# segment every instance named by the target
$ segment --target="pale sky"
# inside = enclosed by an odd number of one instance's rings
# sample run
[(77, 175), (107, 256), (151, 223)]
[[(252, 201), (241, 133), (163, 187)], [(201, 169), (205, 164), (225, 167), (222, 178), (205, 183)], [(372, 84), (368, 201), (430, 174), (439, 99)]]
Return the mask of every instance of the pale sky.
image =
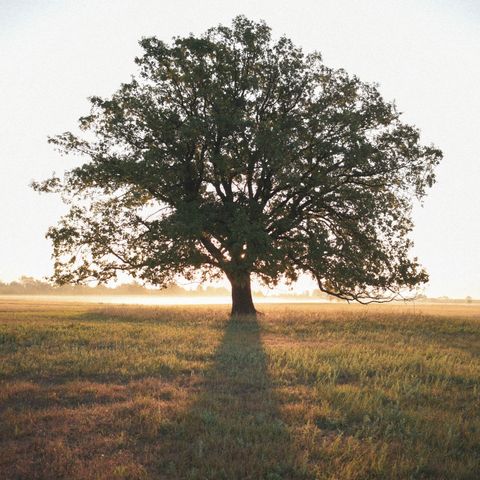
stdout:
[(135, 71), (134, 57), (141, 53), (137, 42), (141, 37), (154, 35), (168, 42), (174, 35), (199, 33), (219, 23), (229, 23), (234, 16), (242, 13), (255, 20), (263, 19), (272, 27), (274, 36), (285, 34), (306, 51), (320, 50), (327, 65), (342, 68), (366, 81), (378, 82), (384, 98), (395, 101), (405, 120), (421, 128), (424, 143), (434, 143), (443, 150), (445, 158), (438, 170), (438, 180), (421, 207), (415, 208), (414, 253), (431, 274), (426, 293), (432, 296), (480, 297), (480, 0), (262, 0), (249, 1), (213, 0), (88, 0), (0, 0), (0, 280), (10, 281), (24, 275), (42, 277), (52, 272), (51, 247), (44, 235), (48, 227), (56, 222), (65, 208), (57, 196), (36, 194), (29, 186), (32, 180), (46, 178), (54, 171), (58, 173), (74, 165), (73, 160), (60, 157), (47, 142), (47, 136), (75, 128), (77, 119), (88, 112), (87, 96), (110, 94)]

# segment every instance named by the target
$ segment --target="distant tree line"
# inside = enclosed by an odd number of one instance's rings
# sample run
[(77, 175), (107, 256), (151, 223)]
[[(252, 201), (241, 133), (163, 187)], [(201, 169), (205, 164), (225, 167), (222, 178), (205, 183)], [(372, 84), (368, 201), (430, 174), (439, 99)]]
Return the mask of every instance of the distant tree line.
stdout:
[[(59, 286), (44, 280), (40, 280), (30, 276), (22, 276), (18, 280), (10, 282), (0, 282), (0, 295), (145, 295), (168, 296), (231, 296), (229, 288), (199, 284), (195, 289), (188, 289), (176, 284), (172, 284), (164, 288), (148, 288), (135, 282), (121, 284), (114, 287), (109, 287), (105, 285), (98, 285), (92, 286), (73, 284), (67, 284)], [(332, 301), (340, 301), (340, 300), (317, 289), (307, 291), (282, 293), (274, 296), (301, 299), (318, 299)], [(453, 299), (446, 296), (432, 298), (420, 293), (414, 300), (421, 303), (427, 302), (442, 303), (480, 303), (480, 300), (468, 296), (463, 299)], [(259, 297), (265, 296), (261, 291), (255, 291), (254, 296)]]
[(109, 287), (105, 285), (98, 285), (94, 286), (67, 284), (59, 286), (46, 281), (40, 280), (27, 276), (22, 276), (19, 280), (8, 283), (0, 282), (0, 295), (91, 295), (166, 295), (170, 296), (189, 295), (230, 295), (230, 292), (226, 288), (200, 285), (195, 289), (187, 289), (175, 284), (169, 285), (168, 287), (160, 289), (147, 288), (137, 283), (131, 283), (121, 284), (114, 287)]
[[(176, 284), (172, 284), (164, 288), (148, 288), (135, 282), (122, 284), (112, 287), (101, 285), (91, 286), (75, 284), (56, 285), (47, 281), (41, 280), (28, 276), (23, 276), (18, 280), (7, 283), (0, 281), (0, 295), (153, 295), (176, 296), (190, 296), (194, 295), (203, 296), (230, 296), (231, 292), (226, 288), (199, 284), (195, 289), (188, 289)], [(327, 295), (317, 289), (312, 292), (291, 293), (283, 294), (280, 296), (297, 297), (315, 297), (327, 299)], [(263, 296), (263, 292), (254, 292), (254, 296)]]

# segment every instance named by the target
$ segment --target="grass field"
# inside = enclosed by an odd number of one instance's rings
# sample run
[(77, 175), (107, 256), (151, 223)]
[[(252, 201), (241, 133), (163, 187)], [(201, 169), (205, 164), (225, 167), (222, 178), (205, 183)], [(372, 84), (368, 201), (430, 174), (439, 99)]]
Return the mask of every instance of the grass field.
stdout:
[(480, 479), (480, 306), (404, 306), (274, 305), (262, 307), (264, 314), (256, 321), (228, 321), (227, 307), (138, 307), (4, 301), (0, 301), (0, 479), (267, 479)]

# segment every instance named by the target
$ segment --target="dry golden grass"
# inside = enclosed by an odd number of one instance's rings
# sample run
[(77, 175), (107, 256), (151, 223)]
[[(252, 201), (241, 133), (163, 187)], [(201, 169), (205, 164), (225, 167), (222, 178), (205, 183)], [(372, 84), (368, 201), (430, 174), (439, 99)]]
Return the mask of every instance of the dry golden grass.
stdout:
[(5, 301), (0, 301), (0, 479), (341, 479), (478, 479), (480, 468), (480, 306), (420, 306), (274, 305), (261, 307), (264, 313), (257, 321), (228, 321), (227, 307), (138, 307)]

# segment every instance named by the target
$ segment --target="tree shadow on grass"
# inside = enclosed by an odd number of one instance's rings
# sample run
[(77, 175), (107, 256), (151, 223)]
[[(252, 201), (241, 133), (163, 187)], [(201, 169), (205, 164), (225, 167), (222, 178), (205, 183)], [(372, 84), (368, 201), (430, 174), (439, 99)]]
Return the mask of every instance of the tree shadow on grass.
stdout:
[(189, 410), (177, 426), (176, 440), (172, 443), (181, 449), (173, 456), (168, 454), (169, 464), (159, 460), (157, 473), (167, 478), (210, 479), (263, 479), (270, 480), (311, 478), (301, 464), (300, 456), (293, 446), (288, 431), (279, 414), (277, 400), (267, 370), (267, 358), (260, 339), (260, 326), (255, 319), (232, 319), (228, 321), (223, 339), (214, 356), (214, 363), (205, 376), (203, 388)]
[[(66, 356), (66, 377), (46, 363), (48, 377), (36, 375), (18, 382), (18, 375), (6, 386), (10, 389), (0, 399), (6, 413), (0, 432), (4, 464), (0, 454), (0, 470), (6, 471), (5, 478), (132, 479), (146, 479), (233, 480), (237, 479), (296, 480), (311, 478), (302, 465), (302, 457), (280, 416), (278, 399), (268, 374), (267, 359), (260, 338), (260, 327), (256, 320), (229, 320), (226, 324), (224, 312), (204, 311), (199, 321), (198, 312), (191, 310), (182, 317), (191, 332), (186, 336), (173, 336), (171, 341), (161, 343), (151, 352), (141, 340), (132, 342), (131, 347), (141, 351), (118, 359), (114, 357), (128, 353), (129, 343), (120, 342), (120, 349), (106, 350), (106, 355), (94, 357), (96, 362), (107, 362), (108, 377), (90, 362), (90, 348), (98, 349), (98, 342), (91, 346), (88, 340), (85, 344), (87, 364), (92, 370), (79, 371), (77, 343), (83, 348), (83, 335), (73, 339), (73, 353)], [(140, 318), (148, 321), (163, 322), (175, 317), (166, 312), (148, 311)], [(131, 371), (133, 362), (155, 359), (165, 353), (165, 361), (155, 362), (146, 370)], [(184, 356), (186, 351), (199, 356), (196, 362), (175, 362), (170, 368), (168, 362)], [(114, 312), (96, 312), (90, 316), (95, 321), (113, 318)], [(139, 330), (141, 335), (162, 335), (158, 331)], [(217, 342), (224, 332), (218, 348), (212, 355), (212, 342)], [(184, 371), (189, 365), (196, 366), (200, 369)], [(122, 317), (129, 318), (133, 312), (124, 312)]]

